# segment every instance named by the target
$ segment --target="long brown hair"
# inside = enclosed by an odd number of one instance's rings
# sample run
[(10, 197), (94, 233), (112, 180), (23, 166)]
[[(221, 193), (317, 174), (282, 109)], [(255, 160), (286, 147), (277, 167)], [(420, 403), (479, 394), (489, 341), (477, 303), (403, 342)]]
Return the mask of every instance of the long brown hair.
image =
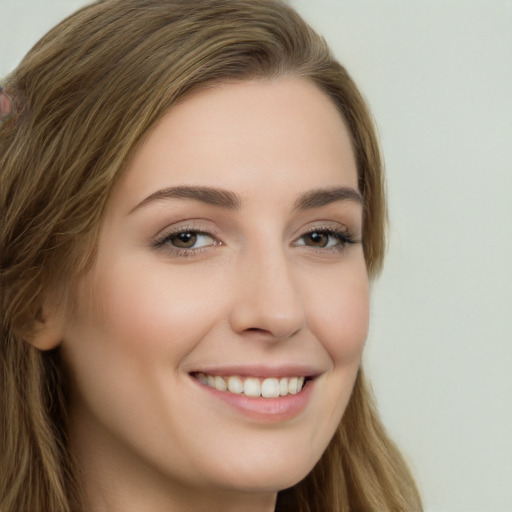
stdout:
[[(278, 0), (105, 0), (86, 6), (54, 28), (38, 42), (3, 84), (17, 103), (17, 115), (0, 126), (0, 178), (1, 366), (0, 511), (70, 511), (78, 501), (75, 469), (67, 451), (66, 386), (57, 350), (42, 352), (30, 345), (43, 298), (60, 289), (59, 300), (66, 300), (65, 292), (94, 259), (98, 231), (109, 195), (147, 133), (167, 111), (193, 91), (222, 82), (252, 79), (270, 80), (289, 75), (310, 80), (331, 98), (349, 127), (358, 168), (359, 187), (364, 199), (364, 252), (369, 275), (373, 279), (381, 268), (385, 246), (386, 211), (382, 165), (371, 117), (360, 93), (344, 68), (333, 57), (324, 41), (292, 9)], [(296, 512), (383, 511), (420, 511), (421, 502), (413, 480), (396, 446), (390, 441), (378, 417), (361, 369), (347, 409), (336, 433), (323, 456), (305, 480), (279, 494), (277, 509)]]

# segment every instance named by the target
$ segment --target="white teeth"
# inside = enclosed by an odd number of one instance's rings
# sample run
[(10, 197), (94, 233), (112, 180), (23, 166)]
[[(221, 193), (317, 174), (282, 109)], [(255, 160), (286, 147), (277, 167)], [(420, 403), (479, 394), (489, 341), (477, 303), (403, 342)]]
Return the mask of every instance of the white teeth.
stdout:
[(239, 377), (233, 376), (228, 378), (228, 390), (233, 393), (239, 394), (243, 392), (244, 388), (244, 385), (242, 381)]
[(274, 378), (266, 378), (261, 384), (261, 396), (268, 398), (274, 398), (280, 396), (279, 387), (279, 383), (278, 379)]
[(292, 377), (289, 381), (288, 386), (288, 390), (290, 394), (296, 394), (298, 390), (297, 388), (298, 386), (298, 378), (294, 377)]
[(221, 391), (226, 391), (237, 394), (243, 393), (247, 396), (253, 397), (276, 398), (280, 396), (285, 396), (289, 394), (296, 394), (302, 390), (305, 382), (305, 377), (297, 377), (267, 378), (263, 379), (255, 377), (245, 377), (235, 376), (225, 377), (208, 375), (201, 373), (195, 374), (199, 381), (203, 384)]
[(227, 390), (227, 386), (226, 382), (222, 377), (218, 376), (216, 376), (215, 379), (215, 388), (220, 391), (225, 391)]
[(255, 378), (246, 378), (244, 384), (244, 394), (247, 396), (256, 397), (261, 396), (261, 387), (259, 379)]
[(288, 394), (288, 379), (286, 378), (281, 378), (279, 382), (279, 388), (280, 396), (284, 396)]

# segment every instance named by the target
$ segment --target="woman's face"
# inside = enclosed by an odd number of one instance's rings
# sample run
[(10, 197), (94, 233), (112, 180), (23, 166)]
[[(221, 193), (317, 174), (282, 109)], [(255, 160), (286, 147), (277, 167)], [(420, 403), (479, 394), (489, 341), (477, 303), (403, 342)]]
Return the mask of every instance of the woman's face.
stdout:
[(347, 128), (330, 100), (311, 83), (297, 78), (268, 82), (247, 82), (217, 86), (196, 94), (171, 110), (149, 135), (137, 153), (111, 199), (100, 235), (97, 261), (78, 289), (78, 308), (65, 327), (62, 345), (73, 386), (71, 405), (71, 436), (86, 478), (121, 480), (159, 482), (182, 493), (200, 489), (221, 492), (271, 493), (295, 484), (311, 470), (330, 441), (349, 400), (367, 333), (369, 308), (368, 283), (362, 247), (362, 205), (357, 186), (356, 166)]

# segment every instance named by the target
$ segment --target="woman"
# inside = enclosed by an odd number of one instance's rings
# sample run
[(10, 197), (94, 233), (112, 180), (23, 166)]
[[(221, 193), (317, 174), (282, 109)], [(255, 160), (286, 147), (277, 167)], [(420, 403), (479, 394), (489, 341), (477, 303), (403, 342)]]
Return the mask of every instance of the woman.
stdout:
[(420, 500), (412, 476), (379, 421), (359, 365), (368, 327), (368, 280), (378, 275), (384, 252), (385, 204), (381, 163), (370, 115), (353, 82), (325, 45), (294, 11), (278, 1), (216, 1), (106, 0), (80, 10), (44, 37), (5, 82), (4, 100), (18, 107), (0, 131), (3, 409), (0, 510), (166, 510), (270, 511), (421, 510)]

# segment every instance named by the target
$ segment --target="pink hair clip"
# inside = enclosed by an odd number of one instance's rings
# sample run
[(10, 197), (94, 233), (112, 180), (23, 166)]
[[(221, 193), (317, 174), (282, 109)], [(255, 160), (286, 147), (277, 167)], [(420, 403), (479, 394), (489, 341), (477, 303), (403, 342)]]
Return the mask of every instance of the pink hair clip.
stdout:
[(8, 120), (13, 117), (16, 113), (16, 103), (14, 99), (4, 88), (0, 86), (0, 124)]

